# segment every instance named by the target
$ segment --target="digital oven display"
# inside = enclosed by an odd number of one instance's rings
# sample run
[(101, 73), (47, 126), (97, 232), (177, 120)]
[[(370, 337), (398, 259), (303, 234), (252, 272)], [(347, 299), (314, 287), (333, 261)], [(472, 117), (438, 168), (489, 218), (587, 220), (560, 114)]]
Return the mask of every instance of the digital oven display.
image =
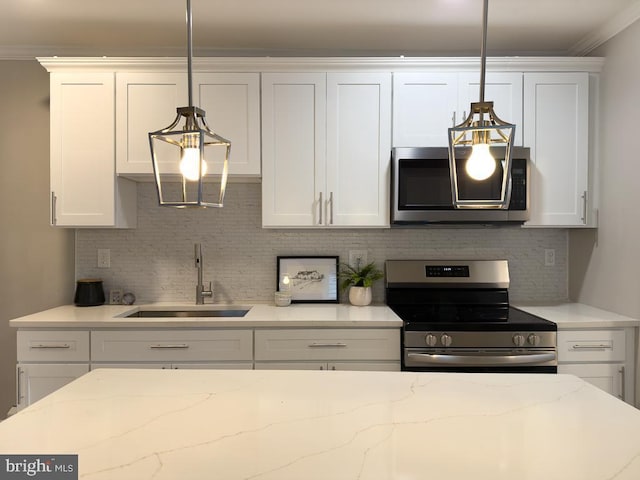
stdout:
[(432, 265), (425, 265), (426, 277), (469, 277), (469, 266), (467, 265), (462, 266)]

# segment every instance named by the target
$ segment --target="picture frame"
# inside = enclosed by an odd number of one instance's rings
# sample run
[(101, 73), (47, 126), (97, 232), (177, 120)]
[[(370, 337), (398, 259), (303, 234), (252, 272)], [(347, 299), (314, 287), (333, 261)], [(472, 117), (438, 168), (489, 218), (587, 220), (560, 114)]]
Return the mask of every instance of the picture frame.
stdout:
[[(339, 256), (277, 256), (277, 291), (282, 291), (288, 288), (290, 294), (292, 303), (339, 303), (338, 288), (338, 274)], [(288, 287), (283, 284), (282, 279), (288, 276)]]
[(109, 304), (114, 305), (118, 305), (122, 304), (123, 290), (121, 289), (111, 289), (109, 292)]

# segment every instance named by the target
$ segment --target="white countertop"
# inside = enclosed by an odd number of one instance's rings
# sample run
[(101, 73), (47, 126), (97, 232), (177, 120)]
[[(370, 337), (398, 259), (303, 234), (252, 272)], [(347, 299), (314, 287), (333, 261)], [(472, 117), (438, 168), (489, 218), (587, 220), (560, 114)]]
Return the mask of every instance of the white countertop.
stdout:
[(4, 454), (79, 454), (79, 479), (104, 480), (203, 480), (207, 479), (314, 480), (391, 480), (432, 478), (442, 480), (637, 480), (640, 476), (640, 411), (571, 375), (397, 373), (393, 372), (239, 371), (209, 370), (98, 370), (92, 371), (0, 424), (0, 451)]
[(578, 303), (567, 303), (553, 306), (522, 306), (516, 305), (516, 307), (522, 310), (553, 322), (557, 324), (559, 329), (582, 328), (604, 328), (627, 327), (640, 327), (640, 319), (636, 319), (586, 305)]
[(385, 305), (360, 307), (343, 304), (293, 304), (287, 307), (280, 307), (264, 304), (252, 304), (249, 312), (243, 317), (139, 318), (126, 316), (143, 308), (149, 310), (178, 309), (182, 307), (192, 310), (205, 310), (225, 307), (221, 304), (209, 305), (200, 305), (173, 303), (156, 303), (148, 305), (135, 305), (131, 306), (111, 305), (88, 307), (77, 307), (73, 305), (66, 305), (11, 320), (9, 325), (20, 328), (149, 328), (174, 328), (178, 327), (191, 328), (209, 328), (214, 327), (227, 328), (292, 327), (348, 327), (401, 328), (402, 320)]

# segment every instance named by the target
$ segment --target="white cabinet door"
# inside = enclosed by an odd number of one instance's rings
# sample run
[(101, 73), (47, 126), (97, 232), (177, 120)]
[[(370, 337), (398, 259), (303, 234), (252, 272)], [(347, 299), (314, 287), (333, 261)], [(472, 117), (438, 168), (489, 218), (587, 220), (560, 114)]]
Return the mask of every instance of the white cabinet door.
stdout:
[(461, 121), (460, 115), (456, 114), (458, 103), (458, 82), (457, 73), (447, 73), (427, 72), (411, 73), (394, 73), (393, 82), (393, 147), (448, 146), (448, 128)]
[(627, 400), (624, 386), (625, 378), (625, 370), (623, 364), (567, 364), (558, 366), (558, 373), (569, 374), (575, 375), (610, 394), (615, 396), (623, 400)]
[[(471, 103), (480, 101), (479, 85), (480, 73), (399, 72), (394, 74), (393, 111), (393, 147), (428, 147), (433, 146), (444, 147), (448, 145), (448, 128), (461, 122), (467, 117)], [(501, 119), (516, 124), (516, 132), (515, 145), (522, 145), (522, 73), (487, 72), (485, 82), (485, 100), (494, 102), (494, 110)]]
[[(493, 102), (496, 115), (501, 119), (516, 125), (514, 142), (515, 146), (523, 146), (523, 74), (518, 72), (486, 72), (484, 100)], [(471, 103), (479, 101), (480, 95), (479, 85), (480, 81), (480, 72), (476, 73), (459, 73), (459, 80), (458, 91), (459, 99), (458, 103), (459, 123), (467, 116)]]
[[(176, 116), (176, 107), (188, 106), (187, 89), (187, 75), (179, 73), (139, 73), (125, 72), (116, 74), (116, 119), (117, 145), (116, 158), (117, 174), (124, 175), (153, 174), (148, 133), (169, 126)], [(163, 171), (179, 174), (177, 161), (164, 167)], [(172, 153), (176, 149), (165, 145), (159, 145)], [(171, 154), (165, 155), (160, 154), (158, 158), (172, 158)]]
[(390, 74), (352, 73), (337, 74), (307, 73), (268, 74), (262, 76), (263, 160), (263, 227), (349, 227), (354, 226), (387, 227), (389, 220), (389, 176), (391, 91)]
[(262, 211), (263, 227), (289, 227), (323, 225), (325, 221), (323, 195), (325, 186), (326, 124), (326, 74), (322, 73), (264, 73), (262, 77), (262, 150), (263, 154)]
[(114, 117), (114, 73), (52, 73), (50, 77), (50, 151), (51, 223), (56, 226), (71, 227), (134, 227), (136, 221), (135, 196), (135, 184), (124, 179), (116, 181), (114, 161), (115, 130)]
[[(258, 73), (194, 73), (194, 79), (195, 87), (194, 100), (205, 112), (205, 117), (210, 128), (221, 136), (231, 141), (232, 146), (229, 164), (229, 175), (259, 176), (261, 172), (260, 151), (260, 85)], [(214, 169), (212, 173), (220, 175), (225, 148), (217, 148), (213, 160)]]
[(327, 75), (327, 182), (325, 193), (327, 202), (326, 224), (340, 226), (374, 226), (385, 227), (389, 225), (389, 165), (391, 138), (391, 75), (387, 73), (336, 73)]
[(587, 73), (524, 73), (524, 145), (531, 148), (532, 171), (531, 218), (527, 226), (587, 226), (593, 221), (587, 217), (591, 195), (588, 190), (589, 146), (589, 78)]
[(88, 372), (89, 368), (89, 364), (52, 364), (18, 364), (17, 371), (17, 391), (18, 401), (17, 405), (19, 409), (23, 408), (37, 401)]
[(400, 362), (342, 362), (320, 362), (308, 361), (306, 362), (256, 362), (255, 367), (256, 370), (310, 370), (333, 371), (400, 371), (401, 367)]

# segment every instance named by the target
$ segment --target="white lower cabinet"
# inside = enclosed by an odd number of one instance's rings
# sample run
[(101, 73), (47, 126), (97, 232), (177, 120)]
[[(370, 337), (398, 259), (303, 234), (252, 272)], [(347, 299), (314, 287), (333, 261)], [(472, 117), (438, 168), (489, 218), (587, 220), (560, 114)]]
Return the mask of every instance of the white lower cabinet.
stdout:
[(78, 364), (44, 363), (46, 364), (19, 364), (17, 368), (17, 408), (21, 409), (39, 400), (49, 394), (83, 375), (89, 371), (89, 363)]
[(255, 330), (255, 369), (306, 369), (329, 370), (400, 370), (400, 329), (308, 329), (289, 329)]
[(77, 378), (89, 371), (89, 331), (82, 331), (60, 330), (56, 331), (40, 330), (21, 331), (17, 332), (17, 369), (16, 376), (17, 408), (22, 409)]
[(575, 329), (558, 331), (558, 373), (573, 374), (609, 393), (633, 405), (635, 401), (635, 328), (618, 328), (616, 329)]
[(179, 368), (224, 368), (227, 362), (230, 368), (253, 368), (253, 330), (227, 330), (223, 329), (207, 330), (162, 330), (149, 329), (132, 331), (125, 330), (93, 331), (91, 337), (91, 369), (103, 367), (122, 368)]

